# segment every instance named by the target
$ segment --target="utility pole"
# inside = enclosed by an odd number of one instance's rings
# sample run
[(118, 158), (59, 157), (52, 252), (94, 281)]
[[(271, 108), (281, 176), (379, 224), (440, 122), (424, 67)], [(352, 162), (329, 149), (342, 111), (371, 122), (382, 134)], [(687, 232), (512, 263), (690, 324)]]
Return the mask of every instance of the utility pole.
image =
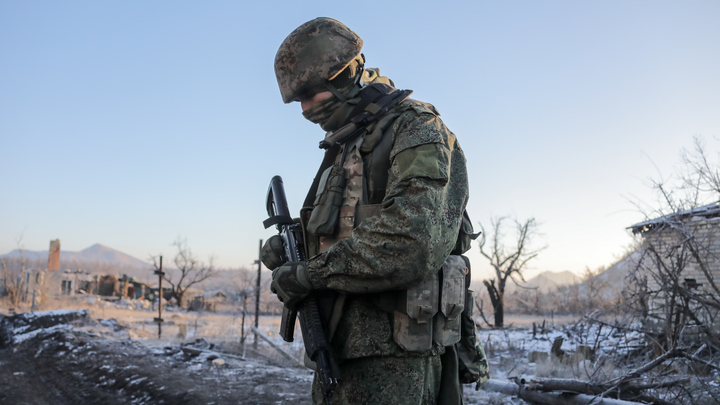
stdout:
[(161, 337), (162, 330), (161, 328), (163, 320), (162, 317), (162, 308), (163, 290), (162, 283), (163, 277), (165, 273), (162, 270), (162, 255), (159, 258), (159, 268), (153, 273), (158, 275), (159, 279), (158, 305), (158, 317), (153, 319), (158, 323), (158, 339), (162, 338)]
[[(258, 259), (255, 263), (258, 265), (258, 269), (256, 285), (255, 315), (255, 320), (254, 325), (257, 330), (259, 323), (259, 317), (260, 299), (261, 277), (261, 273), (262, 263), (260, 259), (262, 250), (263, 242), (262, 238), (259, 241), (259, 252)], [(257, 349), (258, 338), (256, 334), (254, 334), (253, 348)]]

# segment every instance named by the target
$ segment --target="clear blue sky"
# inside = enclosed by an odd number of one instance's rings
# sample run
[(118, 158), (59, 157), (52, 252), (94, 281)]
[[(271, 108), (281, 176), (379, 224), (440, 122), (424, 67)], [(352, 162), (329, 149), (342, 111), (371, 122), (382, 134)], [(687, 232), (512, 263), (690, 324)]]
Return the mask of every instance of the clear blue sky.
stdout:
[[(151, 254), (173, 255), (172, 242), (181, 235), (202, 259), (213, 253), (222, 267), (249, 266), (257, 255), (258, 241), (273, 234), (262, 226), (267, 185), (273, 174), (283, 175), (292, 210), (298, 210), (321, 158), (317, 144), (324, 134), (300, 115), (300, 106), (282, 104), (272, 68), (278, 44), (298, 25), (320, 15), (342, 20), (364, 39), (368, 67), (378, 67), (401, 88), (415, 89), (414, 98), (433, 103), (459, 140), (467, 156), (471, 179), (470, 215), (487, 225), (491, 216), (508, 214), (539, 219), (543, 235), (539, 242), (549, 246), (531, 266), (536, 270), (581, 270), (607, 264), (631, 241), (624, 228), (643, 219), (627, 198), (651, 199), (645, 179), (672, 171), (681, 147), (690, 147), (693, 135), (704, 135), (715, 154), (720, 134), (720, 5), (718, 1), (673, 1), (341, 2), (33, 1), (2, 1), (0, 11), (0, 254), (15, 249), (14, 239), (24, 232), (24, 247), (31, 250), (47, 250), (50, 239), (61, 238), (63, 250), (80, 250), (98, 242), (145, 260)], [(480, 274), (488, 267), (474, 248), (471, 257)]]

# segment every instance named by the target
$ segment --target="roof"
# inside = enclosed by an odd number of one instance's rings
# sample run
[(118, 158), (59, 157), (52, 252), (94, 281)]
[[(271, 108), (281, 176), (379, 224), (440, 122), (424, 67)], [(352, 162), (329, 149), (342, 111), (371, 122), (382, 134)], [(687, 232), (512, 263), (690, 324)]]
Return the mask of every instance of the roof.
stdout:
[(656, 229), (660, 225), (672, 221), (680, 221), (691, 218), (696, 217), (709, 219), (712, 218), (720, 217), (720, 201), (706, 205), (686, 210), (680, 210), (675, 213), (667, 215), (635, 224), (626, 229), (632, 229), (633, 234), (640, 233), (645, 233)]

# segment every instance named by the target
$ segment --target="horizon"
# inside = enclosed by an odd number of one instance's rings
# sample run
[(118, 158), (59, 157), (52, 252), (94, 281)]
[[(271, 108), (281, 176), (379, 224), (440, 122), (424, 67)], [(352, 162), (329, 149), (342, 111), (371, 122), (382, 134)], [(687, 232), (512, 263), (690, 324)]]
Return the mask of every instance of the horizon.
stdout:
[[(152, 264), (136, 257), (103, 244), (99, 243), (96, 243), (84, 249), (73, 251), (66, 251), (61, 248), (60, 251), (60, 263), (62, 268), (62, 253), (79, 253), (96, 246), (111, 250), (111, 251), (125, 255), (142, 262), (147, 266), (152, 267)], [(561, 270), (557, 271), (549, 270), (544, 270), (533, 274), (530, 278), (526, 278), (528, 282), (542, 275), (549, 274), (559, 275), (565, 273), (569, 273), (578, 278), (578, 281), (582, 281), (582, 274), (576, 274), (568, 270)], [(216, 267), (216, 271), (256, 271), (256, 268), (248, 267), (238, 267), (234, 268), (226, 267)], [(22, 249), (24, 253), (39, 254), (44, 254), (49, 253), (49, 250), (38, 250)], [(0, 254), (0, 258), (9, 256), (15, 252), (20, 252), (17, 248), (5, 253)], [(171, 261), (164, 265), (172, 269), (176, 269)], [(40, 260), (43, 258), (38, 258), (36, 259), (29, 259), (32, 260)], [(479, 282), (482, 280), (473, 280), (473, 282)]]
[[(207, 3), (132, 0), (124, 3), (2, 2), (0, 8), (0, 139), (7, 156), (0, 163), (4, 192), (0, 204), (0, 251), (12, 251), (19, 236), (27, 250), (46, 249), (49, 240), (60, 238), (66, 251), (79, 251), (99, 239), (132, 257), (174, 256), (173, 241), (182, 236), (201, 261), (214, 254), (220, 268), (252, 267), (258, 255), (258, 239), (266, 240), (275, 230), (264, 230), (266, 188), (273, 174), (283, 176), (291, 212), (297, 213), (322, 157), (317, 145), (324, 132), (304, 119), (297, 104), (283, 105), (272, 68), (278, 45), (297, 26), (322, 14), (336, 18), (361, 35), (368, 67), (377, 67), (400, 88), (415, 90), (412, 97), (435, 105), (466, 153), (470, 183), (468, 211), (476, 229), (496, 216), (535, 217), (540, 224), (535, 246), (549, 246), (525, 270), (529, 277), (544, 270), (580, 273), (616, 262), (633, 241), (626, 228), (645, 219), (633, 202), (652, 205), (656, 201), (647, 184), (649, 178), (672, 178), (682, 148), (691, 148), (694, 135), (703, 136), (713, 157), (720, 148), (720, 46), (720, 2), (651, 1), (598, 3), (516, 1), (511, 3), (457, 2), (430, 6), (415, 2), (370, 2), (361, 10), (351, 4), (324, 1), (244, 4), (227, 1)], [(469, 254), (477, 281), (493, 274), (475, 242)], [(383, 15), (368, 10), (381, 5)], [(403, 16), (401, 25), (389, 16)]]

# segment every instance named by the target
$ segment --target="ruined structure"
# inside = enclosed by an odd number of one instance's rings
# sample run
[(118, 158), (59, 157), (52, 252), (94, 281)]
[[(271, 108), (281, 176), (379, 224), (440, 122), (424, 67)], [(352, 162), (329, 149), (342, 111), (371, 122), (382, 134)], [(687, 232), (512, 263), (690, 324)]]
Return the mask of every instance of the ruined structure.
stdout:
[(59, 239), (50, 241), (49, 250), (47, 270), (52, 271), (58, 271), (60, 268), (60, 251), (61, 247)]
[(643, 243), (639, 250), (641, 254), (637, 264), (636, 276), (644, 288), (635, 298), (640, 299), (645, 308), (649, 323), (660, 329), (665, 337), (678, 337), (682, 334), (714, 330), (720, 330), (720, 259), (720, 202), (688, 210), (680, 211), (633, 225), (629, 228), (633, 233), (642, 235)]

